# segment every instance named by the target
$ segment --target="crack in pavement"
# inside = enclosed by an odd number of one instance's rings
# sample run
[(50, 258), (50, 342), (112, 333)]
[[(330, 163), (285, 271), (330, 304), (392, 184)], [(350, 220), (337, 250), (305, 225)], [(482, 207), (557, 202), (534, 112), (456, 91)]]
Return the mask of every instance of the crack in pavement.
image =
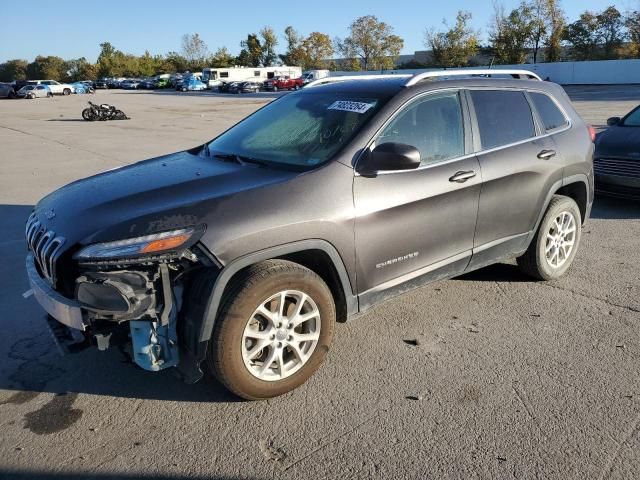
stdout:
[(286, 471), (293, 467), (299, 463), (307, 459), (319, 451), (356, 431), (361, 427), (366, 424), (381, 417), (377, 412), (373, 415), (372, 415), (361, 422), (352, 427), (347, 430), (342, 432), (338, 435), (333, 437), (328, 441), (322, 443), (318, 446), (306, 454), (292, 462), (287, 465), (283, 466), (281, 470)]
[(640, 313), (640, 307), (635, 307), (627, 305), (623, 305), (614, 303), (606, 299), (583, 293), (572, 289), (546, 283), (537, 282), (533, 285), (555, 289), (568, 292), (588, 299), (602, 302), (610, 306), (627, 310), (636, 313)]

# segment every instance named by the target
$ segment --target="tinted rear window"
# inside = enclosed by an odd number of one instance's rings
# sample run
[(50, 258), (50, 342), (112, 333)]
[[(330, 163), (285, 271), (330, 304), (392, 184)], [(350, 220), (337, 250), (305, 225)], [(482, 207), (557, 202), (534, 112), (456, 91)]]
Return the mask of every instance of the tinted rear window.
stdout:
[(513, 91), (470, 91), (475, 109), (480, 132), (482, 149), (489, 149), (521, 141), (535, 136), (535, 129), (531, 110), (528, 102), (523, 92)]
[(541, 118), (547, 132), (548, 131), (567, 125), (568, 121), (553, 100), (546, 94), (530, 92), (530, 96), (537, 111)]

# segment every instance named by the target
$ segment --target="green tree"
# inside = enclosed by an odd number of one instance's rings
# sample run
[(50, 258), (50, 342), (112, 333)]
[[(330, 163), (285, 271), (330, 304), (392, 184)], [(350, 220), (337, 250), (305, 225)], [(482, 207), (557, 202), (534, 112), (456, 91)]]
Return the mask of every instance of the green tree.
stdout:
[(567, 26), (564, 33), (564, 38), (569, 44), (571, 52), (571, 56), (576, 60), (592, 60), (598, 58), (599, 26), (597, 15), (592, 12), (586, 11), (580, 15), (579, 19)]
[(234, 62), (234, 58), (229, 52), (226, 47), (222, 47), (217, 49), (210, 59), (209, 63), (211, 67), (228, 67), (232, 66)]
[(342, 41), (338, 40), (338, 49), (345, 57), (359, 59), (364, 70), (391, 68), (399, 55), (404, 43), (402, 38), (393, 34), (393, 28), (384, 22), (379, 21), (377, 17), (372, 15), (367, 15), (356, 19), (349, 27), (350, 35)]
[(178, 72), (182, 72), (187, 71), (189, 67), (187, 59), (180, 54), (172, 51), (166, 54), (160, 69), (166, 73)]
[(562, 54), (562, 40), (566, 22), (564, 14), (559, 4), (559, 0), (546, 0), (546, 11), (547, 33), (544, 43), (546, 48), (545, 55), (545, 61), (550, 62), (557, 62), (561, 60)]
[(263, 48), (257, 35), (252, 33), (253, 34), (248, 34), (247, 39), (242, 41), (241, 44), (242, 49), (238, 57), (238, 63), (243, 66), (259, 67), (263, 58)]
[(65, 80), (72, 82), (83, 80), (95, 80), (97, 77), (97, 66), (88, 62), (84, 56), (80, 58), (66, 61), (66, 75)]
[(613, 6), (609, 6), (596, 16), (599, 27), (598, 32), (598, 41), (602, 46), (603, 57), (606, 59), (616, 59), (619, 55), (619, 50), (625, 38), (626, 34), (624, 30), (624, 22), (622, 14)]
[[(436, 66), (447, 67), (461, 67), (467, 65), (471, 57), (475, 56), (478, 50), (478, 41), (479, 33), (471, 28), (469, 24), (472, 17), (470, 12), (462, 11), (458, 11), (455, 25), (447, 31), (439, 32), (432, 30), (427, 30), (425, 45), (432, 50), (433, 62)], [(446, 21), (442, 22), (446, 26)]]
[(27, 80), (27, 73), (28, 61), (20, 59), (12, 59), (0, 64), (0, 81), (6, 82), (10, 82), (16, 80)]
[(266, 26), (262, 28), (260, 32), (261, 42), (261, 61), (262, 65), (266, 67), (273, 65), (278, 58), (278, 56), (275, 51), (275, 47), (278, 45), (278, 41), (277, 36), (271, 27)]
[(117, 51), (113, 45), (108, 42), (104, 42), (100, 44), (101, 50), (97, 60), (98, 74), (99, 77), (112, 77), (117, 75), (114, 72), (114, 59)]
[(334, 51), (332, 42), (329, 35), (319, 32), (312, 32), (309, 36), (304, 39), (301, 47), (304, 54), (304, 60), (303, 65), (305, 69), (317, 69), (324, 68), (327, 59), (333, 55)]
[(520, 64), (526, 61), (527, 53), (533, 37), (533, 32), (535, 27), (531, 8), (529, 4), (524, 2), (516, 9), (512, 10), (507, 17), (504, 13), (504, 9), (500, 6), (496, 4), (493, 22), (489, 38), (496, 59), (498, 63), (507, 64)]
[(640, 57), (640, 11), (630, 11), (625, 18), (625, 26), (627, 29), (629, 41), (628, 55), (632, 58), (636, 58)]
[(27, 66), (27, 74), (30, 79), (51, 79), (61, 81), (65, 79), (66, 75), (66, 65), (63, 58), (56, 56), (37, 56), (32, 63)]
[(286, 65), (295, 66), (304, 66), (305, 58), (305, 53), (302, 47), (302, 38), (299, 34), (291, 25), (285, 28), (285, 37), (287, 45), (287, 50), (285, 54), (281, 54), (280, 57), (281, 61)]

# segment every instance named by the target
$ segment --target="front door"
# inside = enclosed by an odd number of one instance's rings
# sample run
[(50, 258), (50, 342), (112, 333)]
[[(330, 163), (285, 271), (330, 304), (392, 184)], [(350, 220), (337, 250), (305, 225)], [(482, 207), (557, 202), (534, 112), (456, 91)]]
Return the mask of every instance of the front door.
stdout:
[(387, 125), (378, 136), (371, 147), (387, 142), (404, 143), (415, 147), (421, 152), (421, 166), (414, 170), (383, 172), (370, 176), (356, 175), (354, 182), (354, 198), (356, 213), (355, 236), (357, 263), (357, 282), (363, 308), (384, 298), (434, 279), (451, 276), (464, 271), (472, 251), (481, 181), (481, 177), (478, 161), (471, 151), (467, 112), (459, 91), (449, 91), (425, 94), (409, 102)]

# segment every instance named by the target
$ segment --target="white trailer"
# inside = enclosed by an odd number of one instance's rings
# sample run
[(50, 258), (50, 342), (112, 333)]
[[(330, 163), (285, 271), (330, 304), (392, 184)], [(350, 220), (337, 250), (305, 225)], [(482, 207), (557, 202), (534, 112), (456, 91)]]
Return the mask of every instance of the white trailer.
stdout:
[(277, 77), (299, 78), (302, 74), (301, 68), (294, 66), (274, 66), (272, 67), (240, 67), (218, 68), (205, 68), (202, 72), (202, 81), (206, 84), (208, 88), (218, 87), (224, 82), (232, 82), (253, 80), (254, 81), (262, 81)]

